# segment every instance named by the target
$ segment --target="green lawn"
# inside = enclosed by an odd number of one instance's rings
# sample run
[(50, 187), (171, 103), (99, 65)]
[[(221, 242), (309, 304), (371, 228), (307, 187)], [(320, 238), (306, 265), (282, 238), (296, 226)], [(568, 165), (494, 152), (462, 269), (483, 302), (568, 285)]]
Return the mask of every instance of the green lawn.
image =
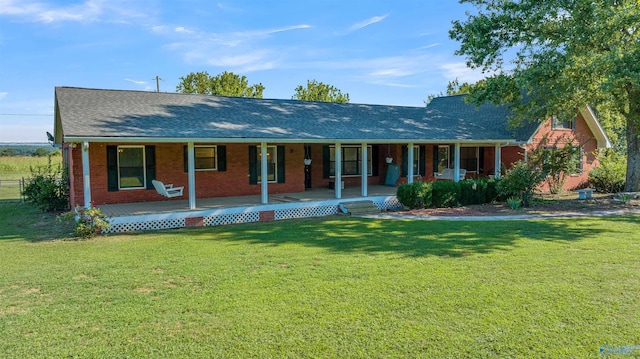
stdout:
[(48, 238), (63, 238), (68, 232), (52, 224), (52, 218), (17, 202), (3, 202), (0, 211), (0, 357), (256, 357), (293, 358), (306, 357), (545, 358), (599, 358), (601, 346), (618, 347), (640, 345), (640, 216), (539, 221), (467, 222), (382, 221), (342, 217), (106, 236), (87, 241), (42, 241)]

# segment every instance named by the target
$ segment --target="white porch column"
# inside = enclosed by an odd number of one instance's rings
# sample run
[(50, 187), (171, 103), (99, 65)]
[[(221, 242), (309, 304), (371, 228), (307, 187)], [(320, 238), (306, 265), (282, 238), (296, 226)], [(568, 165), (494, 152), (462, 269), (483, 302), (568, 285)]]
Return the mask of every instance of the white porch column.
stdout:
[(267, 143), (262, 141), (261, 146), (261, 198), (262, 204), (268, 204), (268, 168), (267, 147)]
[(368, 152), (367, 150), (368, 148), (366, 143), (362, 143), (361, 148), (362, 155), (361, 170), (361, 197), (368, 197)]
[(414, 177), (413, 167), (414, 159), (414, 145), (413, 143), (409, 143), (407, 147), (408, 147), (408, 151), (407, 152), (408, 156), (407, 163), (407, 180), (409, 184), (413, 183)]
[(454, 148), (454, 182), (459, 182), (460, 172), (460, 143), (455, 143)]
[(495, 161), (495, 165), (494, 176), (496, 179), (500, 178), (501, 174), (501, 147), (499, 143), (496, 143), (495, 146), (495, 157), (494, 155)]
[(82, 157), (83, 179), (84, 203), (84, 208), (91, 208), (91, 192), (90, 177), (89, 146), (89, 142), (85, 141), (82, 145)]
[(335, 179), (334, 177), (335, 184), (335, 195), (336, 199), (341, 199), (342, 195), (342, 175), (341, 171), (342, 167), (342, 154), (341, 143), (335, 143)]
[(189, 209), (196, 209), (196, 199), (195, 168), (195, 164), (194, 143), (189, 141), (187, 145), (188, 167), (188, 176), (189, 198)]

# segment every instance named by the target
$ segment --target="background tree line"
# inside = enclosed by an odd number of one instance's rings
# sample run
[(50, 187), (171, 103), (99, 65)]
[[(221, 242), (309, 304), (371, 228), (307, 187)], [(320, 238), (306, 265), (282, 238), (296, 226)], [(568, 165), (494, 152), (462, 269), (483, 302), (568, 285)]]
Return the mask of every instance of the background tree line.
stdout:
[(4, 144), (0, 144), (0, 157), (19, 156), (24, 156), (43, 157), (51, 155), (55, 155), (61, 152), (60, 150), (49, 145), (22, 145)]
[[(177, 92), (183, 93), (238, 97), (258, 98), (262, 98), (265, 87), (262, 83), (249, 85), (246, 76), (241, 76), (232, 72), (224, 72), (214, 76), (209, 75), (207, 71), (201, 72), (193, 72), (183, 77), (180, 77), (180, 81), (176, 88)], [(292, 99), (304, 101), (312, 101), (345, 103), (349, 103), (349, 94), (345, 93), (333, 86), (314, 80), (308, 80), (305, 88), (301, 85), (296, 87)]]

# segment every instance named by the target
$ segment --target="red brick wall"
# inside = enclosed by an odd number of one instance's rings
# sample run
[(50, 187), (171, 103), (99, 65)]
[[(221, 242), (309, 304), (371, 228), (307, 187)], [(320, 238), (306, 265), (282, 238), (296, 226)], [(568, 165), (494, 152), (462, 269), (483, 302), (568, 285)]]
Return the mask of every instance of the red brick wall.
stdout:
[[(516, 162), (524, 159), (524, 149), (520, 147), (515, 145), (505, 146), (501, 148), (501, 164), (504, 164), (508, 170), (515, 162)], [(496, 166), (491, 166), (494, 167)]]
[[(162, 182), (185, 187), (184, 196), (168, 199), (159, 195), (155, 190), (137, 189), (108, 192), (107, 186), (106, 146), (119, 143), (92, 143), (89, 147), (91, 174), (92, 200), (94, 204), (124, 203), (184, 199), (188, 198), (188, 177), (184, 169), (184, 144), (173, 144), (155, 143), (156, 157), (156, 178)], [(261, 192), (261, 184), (249, 185), (248, 153), (249, 144), (226, 144), (227, 171), (196, 171), (196, 197), (200, 198), (257, 195)], [(551, 130), (551, 119), (545, 122), (527, 149), (530, 150), (540, 143), (545, 134), (552, 143), (558, 139), (563, 140), (574, 138), (583, 145), (583, 173), (568, 178), (565, 188), (569, 189), (581, 186), (587, 182), (589, 170), (598, 164), (595, 155), (597, 143), (583, 118), (579, 116), (576, 123), (576, 130)], [(300, 144), (285, 144), (286, 183), (269, 183), (269, 194), (303, 192), (305, 188), (304, 181), (304, 146)], [(70, 173), (73, 185), (71, 195), (72, 205), (83, 205), (82, 146), (78, 145), (74, 148), (70, 148)], [(373, 145), (378, 147), (378, 157), (373, 160), (378, 163), (379, 175), (368, 177), (368, 184), (384, 184), (387, 170), (386, 157), (391, 156), (394, 163), (401, 164), (402, 145)], [(323, 179), (323, 144), (311, 145), (311, 159), (312, 188), (326, 188), (333, 179)], [(508, 168), (514, 162), (523, 159), (523, 149), (517, 146), (506, 146), (501, 149), (501, 160)], [(425, 168), (424, 180), (433, 180), (433, 145), (426, 145), (424, 158), (422, 164)], [(492, 173), (494, 166), (494, 148), (485, 146), (484, 165), (484, 174)], [(361, 186), (361, 176), (343, 177), (346, 186)], [(406, 177), (400, 177), (398, 183), (406, 183)]]
[[(188, 184), (188, 174), (184, 170), (184, 144), (149, 143), (155, 146), (156, 164), (156, 178), (162, 182), (185, 187), (184, 196), (169, 199), (158, 194), (155, 190), (139, 189), (124, 190), (109, 192), (107, 184), (106, 145), (119, 145), (116, 143), (91, 143), (89, 147), (90, 173), (92, 202), (97, 205), (104, 204), (187, 199), (189, 191)], [(227, 171), (196, 171), (196, 198), (223, 197), (232, 196), (257, 195), (261, 193), (261, 184), (249, 185), (248, 153), (249, 144), (226, 144)], [(304, 153), (302, 144), (285, 144), (285, 183), (269, 183), (269, 194), (304, 192)], [(74, 205), (83, 205), (83, 189), (81, 145), (72, 151), (73, 160), (74, 196)]]
[[(544, 122), (540, 129), (533, 137), (533, 143), (527, 146), (527, 151), (530, 151), (537, 147), (546, 137), (549, 144), (561, 143), (565, 143), (569, 141), (574, 145), (581, 145), (583, 151), (582, 164), (583, 162), (582, 173), (575, 174), (568, 177), (563, 187), (565, 190), (569, 190), (586, 186), (588, 182), (588, 174), (590, 170), (598, 165), (598, 161), (596, 157), (597, 151), (597, 141), (581, 114), (576, 117), (575, 131), (570, 129), (552, 129), (552, 120), (550, 119)], [(541, 190), (549, 190), (545, 183)]]

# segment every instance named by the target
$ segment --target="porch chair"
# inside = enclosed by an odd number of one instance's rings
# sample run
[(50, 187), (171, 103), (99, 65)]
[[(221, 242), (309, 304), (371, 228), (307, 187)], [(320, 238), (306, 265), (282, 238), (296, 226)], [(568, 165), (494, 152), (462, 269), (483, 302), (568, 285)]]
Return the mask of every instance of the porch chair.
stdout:
[(157, 192), (161, 195), (169, 198), (173, 197), (182, 196), (184, 187), (183, 186), (179, 187), (173, 187), (173, 184), (169, 184), (165, 185), (165, 184), (161, 182), (156, 180), (152, 180), (152, 182)]
[[(448, 180), (453, 181), (454, 179), (454, 169), (450, 168), (446, 168), (441, 172), (435, 175), (435, 179), (438, 180)], [(465, 179), (466, 175), (466, 169), (459, 169), (459, 176), (458, 180), (461, 181)]]

